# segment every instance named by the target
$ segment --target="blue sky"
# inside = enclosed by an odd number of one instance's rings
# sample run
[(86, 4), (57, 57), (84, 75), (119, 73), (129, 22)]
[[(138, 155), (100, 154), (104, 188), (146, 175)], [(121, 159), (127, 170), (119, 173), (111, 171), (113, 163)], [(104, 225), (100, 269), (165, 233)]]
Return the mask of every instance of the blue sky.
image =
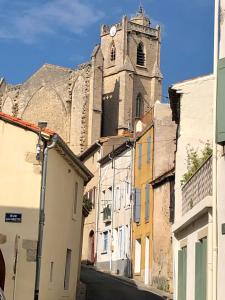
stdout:
[[(100, 24), (112, 24), (118, 22), (124, 14), (130, 16), (135, 14), (140, 3), (139, 0), (33, 0), (0, 0), (0, 76), (4, 77), (10, 83), (22, 83), (45, 62), (74, 68), (78, 64), (89, 60), (93, 48), (99, 41)], [(212, 72), (213, 52), (213, 30), (214, 0), (142, 0), (142, 5), (154, 24), (159, 23), (163, 29), (161, 59), (161, 69), (164, 76), (163, 89), (163, 94), (167, 96), (167, 89), (170, 84), (183, 80)]]

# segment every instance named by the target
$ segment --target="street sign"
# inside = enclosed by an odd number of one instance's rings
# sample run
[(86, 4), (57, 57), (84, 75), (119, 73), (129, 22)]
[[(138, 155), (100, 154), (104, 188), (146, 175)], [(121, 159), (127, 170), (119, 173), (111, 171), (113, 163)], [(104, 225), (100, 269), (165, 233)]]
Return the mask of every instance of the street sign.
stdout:
[(22, 214), (20, 213), (6, 213), (5, 216), (5, 222), (17, 223), (21, 223), (22, 221)]

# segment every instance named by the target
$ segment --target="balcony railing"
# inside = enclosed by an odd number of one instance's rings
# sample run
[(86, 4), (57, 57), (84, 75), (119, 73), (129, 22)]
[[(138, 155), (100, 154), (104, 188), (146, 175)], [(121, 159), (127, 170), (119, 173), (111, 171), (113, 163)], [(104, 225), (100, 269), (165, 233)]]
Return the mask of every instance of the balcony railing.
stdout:
[(103, 221), (106, 222), (111, 222), (111, 205), (107, 205), (104, 209), (103, 207)]
[(193, 207), (207, 196), (211, 196), (212, 194), (212, 157), (208, 158), (204, 163), (188, 181), (183, 187), (182, 190), (182, 215), (183, 215), (193, 208)]

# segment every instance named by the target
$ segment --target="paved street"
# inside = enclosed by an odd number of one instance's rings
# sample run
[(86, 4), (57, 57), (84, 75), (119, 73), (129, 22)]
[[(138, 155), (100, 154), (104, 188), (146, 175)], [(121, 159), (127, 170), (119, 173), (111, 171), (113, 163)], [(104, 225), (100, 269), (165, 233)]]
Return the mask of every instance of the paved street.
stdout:
[(124, 282), (110, 275), (103, 273), (98, 272), (90, 268), (83, 267), (81, 271), (81, 281), (87, 284), (87, 296), (86, 300), (127, 300), (125, 299), (134, 300), (162, 300), (162, 298), (147, 291), (139, 290), (135, 284), (131, 285), (130, 283)]

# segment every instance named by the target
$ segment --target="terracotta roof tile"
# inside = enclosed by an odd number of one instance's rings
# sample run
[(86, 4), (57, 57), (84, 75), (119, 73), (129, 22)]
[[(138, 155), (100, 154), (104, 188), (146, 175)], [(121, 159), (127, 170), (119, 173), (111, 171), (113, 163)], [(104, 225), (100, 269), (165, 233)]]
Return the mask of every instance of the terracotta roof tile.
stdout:
[[(18, 126), (23, 127), (23, 128), (31, 131), (36, 132), (38, 133), (40, 130), (40, 128), (36, 125), (18, 118), (12, 116), (4, 113), (2, 112), (0, 112), (0, 119)], [(55, 132), (47, 128), (45, 129), (44, 129), (41, 131), (51, 136), (55, 134)]]

